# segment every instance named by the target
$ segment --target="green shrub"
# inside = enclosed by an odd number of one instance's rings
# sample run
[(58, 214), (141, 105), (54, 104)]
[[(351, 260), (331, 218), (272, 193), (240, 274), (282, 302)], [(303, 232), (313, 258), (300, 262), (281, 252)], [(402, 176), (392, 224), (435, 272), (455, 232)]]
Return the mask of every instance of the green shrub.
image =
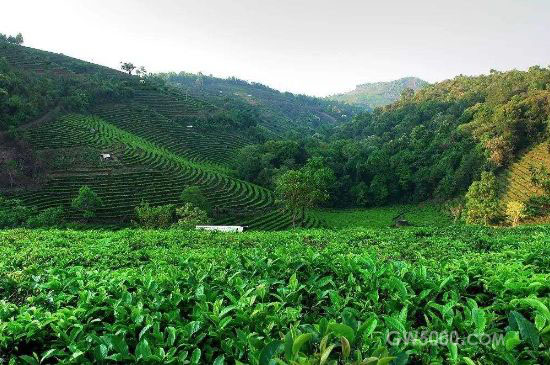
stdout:
[(143, 227), (150, 228), (167, 228), (171, 226), (176, 220), (176, 206), (172, 204), (157, 206), (152, 206), (147, 202), (142, 202), (139, 206), (135, 208), (135, 214), (138, 224)]
[(90, 220), (96, 216), (96, 211), (103, 206), (103, 202), (101, 198), (88, 186), (82, 186), (79, 191), (78, 195), (73, 199), (71, 204), (72, 208), (80, 212), (85, 220)]
[(527, 216), (532, 217), (538, 217), (545, 216), (550, 214), (550, 196), (544, 195), (539, 196), (531, 196), (526, 203), (526, 212)]
[(189, 203), (198, 208), (209, 213), (211, 212), (211, 205), (203, 194), (198, 186), (189, 186), (183, 190), (180, 196), (180, 200), (184, 203)]
[(479, 181), (474, 181), (471, 185), (466, 195), (466, 222), (472, 224), (482, 224), (487, 225), (496, 219), (499, 215), (499, 204), (496, 179), (493, 173), (487, 172), (483, 172)]
[(517, 226), (520, 222), (520, 221), (526, 217), (526, 208), (524, 202), (513, 201), (509, 201), (506, 206), (506, 216), (509, 222), (513, 226)]
[(209, 221), (207, 213), (199, 208), (194, 206), (190, 203), (186, 203), (181, 207), (176, 209), (176, 214), (178, 218), (178, 226), (185, 228), (194, 228), (196, 225), (207, 224)]
[(36, 214), (36, 209), (24, 206), (21, 200), (15, 199), (7, 199), (1, 196), (0, 197), (0, 229), (8, 228), (12, 228), (16, 227), (21, 226), (34, 215)]
[(31, 228), (46, 227), (51, 227), (62, 226), (65, 222), (65, 213), (63, 207), (52, 207), (39, 212), (37, 215), (30, 217), (27, 221), (25, 225)]
[[(154, 364), (321, 364), (400, 364), (548, 364), (550, 339), (550, 272), (549, 226), (532, 226), (506, 229), (454, 225), (446, 227), (412, 227), (404, 231), (387, 228), (214, 234), (207, 232), (176, 230), (145, 231), (139, 230), (0, 230), (0, 363), (11, 364), (89, 363)], [(402, 333), (415, 333), (424, 340), (405, 342)], [(487, 344), (487, 335), (498, 340)]]

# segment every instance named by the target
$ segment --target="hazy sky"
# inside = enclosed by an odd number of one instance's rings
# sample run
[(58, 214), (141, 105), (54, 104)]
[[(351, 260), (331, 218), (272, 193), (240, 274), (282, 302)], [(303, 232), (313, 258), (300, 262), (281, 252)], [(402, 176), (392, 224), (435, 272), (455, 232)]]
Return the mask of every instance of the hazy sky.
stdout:
[(37, 1), (14, 0), (1, 2), (0, 33), (23, 33), (26, 45), (69, 55), (113, 67), (118, 67), (120, 61), (127, 60), (146, 67), (150, 71), (181, 71), (210, 73), (222, 77), (233, 76), (263, 83), (278, 89), (321, 96), (352, 89), (358, 83), (390, 80), (405, 76), (417, 76), (432, 82), (463, 74), (487, 73), (492, 67), (499, 70), (523, 69), (536, 64), (546, 66), (550, 64), (550, 0), (302, 0), (187, 0), (121, 1), (113, 0), (79, 1), (43, 0)]

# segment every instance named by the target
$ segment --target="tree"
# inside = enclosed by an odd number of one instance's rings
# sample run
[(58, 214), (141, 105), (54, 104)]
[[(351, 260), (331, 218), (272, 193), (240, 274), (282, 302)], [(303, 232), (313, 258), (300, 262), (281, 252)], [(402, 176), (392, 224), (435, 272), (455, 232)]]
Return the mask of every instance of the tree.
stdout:
[(4, 34), (0, 33), (0, 41), (6, 41), (9, 43), (20, 45), (24, 43), (23, 37), (21, 33), (18, 33), (15, 37), (13, 36), (7, 36)]
[(211, 211), (211, 205), (203, 194), (198, 186), (189, 186), (183, 190), (180, 196), (180, 200), (184, 203), (189, 203), (208, 213)]
[(310, 159), (302, 169), (296, 170), (290, 170), (281, 175), (276, 182), (276, 187), (275, 191), (279, 201), (283, 203), (292, 216), (292, 222), (294, 228), (300, 212), (303, 220), (307, 208), (313, 207), (329, 198), (329, 189), (334, 182), (334, 173), (328, 168), (323, 166), (321, 158)]
[(145, 67), (144, 66), (140, 66), (137, 70), (136, 68), (136, 75), (141, 76), (139, 77), (143, 77), (147, 76), (147, 71)]
[(529, 170), (531, 174), (531, 183), (542, 191), (542, 194), (530, 196), (526, 204), (526, 210), (525, 208), (526, 215), (534, 217), (539, 216), (545, 216), (549, 214), (550, 210), (550, 172), (543, 166), (538, 167), (530, 166)]
[(19, 170), (19, 165), (16, 160), (9, 160), (5, 163), (6, 173), (8, 174), (10, 185), (13, 188), (15, 181), (15, 179)]
[(137, 221), (139, 225), (148, 228), (168, 228), (174, 223), (175, 219), (176, 211), (176, 207), (174, 204), (170, 204), (157, 206), (150, 206), (150, 204), (146, 202), (142, 202), (140, 205), (135, 208), (135, 212)]
[(401, 96), (400, 94), (402, 100), (411, 100), (413, 97), (415, 93), (414, 89), (410, 88), (406, 88), (401, 92)]
[(133, 70), (137, 67), (132, 63), (130, 62), (121, 62), (121, 69), (124, 71), (128, 72), (129, 75), (131, 75)]
[(14, 43), (18, 45), (19, 45), (23, 44), (24, 40), (23, 41), (23, 37), (21, 33), (18, 33), (15, 38), (14, 41), (15, 41)]
[(471, 185), (466, 195), (466, 209), (467, 213), (466, 222), (472, 224), (477, 224), (481, 223), (487, 225), (498, 216), (498, 210), (499, 206), (497, 188), (497, 182), (493, 173), (487, 172), (483, 172), (479, 181), (474, 181)]
[(65, 213), (63, 207), (52, 207), (44, 210), (29, 218), (26, 223), (26, 226), (31, 228), (46, 227), (52, 227), (59, 226), (63, 224), (65, 219)]
[(35, 209), (23, 205), (22, 201), (18, 199), (7, 199), (1, 196), (0, 197), (0, 229), (17, 227), (22, 225), (30, 219), (36, 213)]
[(502, 136), (498, 136), (485, 141), (485, 146), (489, 153), (490, 154), (489, 159), (491, 161), (498, 167), (504, 166), (508, 164), (511, 156), (513, 156), (513, 147), (511, 143), (506, 139)]
[(176, 214), (178, 218), (178, 226), (181, 227), (190, 229), (195, 227), (196, 225), (207, 224), (209, 220), (207, 213), (203, 210), (197, 207), (190, 203), (186, 203), (181, 207), (176, 209)]
[(94, 218), (96, 215), (96, 211), (103, 206), (103, 202), (101, 198), (88, 186), (82, 186), (79, 190), (78, 195), (73, 199), (71, 204), (72, 208), (82, 213), (84, 219), (87, 220)]
[(515, 201), (512, 201), (507, 203), (506, 210), (506, 215), (509, 221), (512, 225), (514, 227), (518, 225), (521, 220), (522, 219), (526, 217), (526, 208), (524, 203)]
[(458, 198), (453, 200), (446, 203), (446, 209), (453, 219), (453, 221), (455, 224), (460, 220), (462, 219), (465, 207), (464, 208), (464, 203), (463, 199)]

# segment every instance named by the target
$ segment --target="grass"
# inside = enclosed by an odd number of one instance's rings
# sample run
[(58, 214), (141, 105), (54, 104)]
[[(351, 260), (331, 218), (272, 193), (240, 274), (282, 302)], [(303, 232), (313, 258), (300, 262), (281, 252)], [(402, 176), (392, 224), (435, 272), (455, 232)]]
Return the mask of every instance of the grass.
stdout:
[(370, 228), (386, 228), (393, 224), (393, 219), (402, 213), (406, 213), (401, 218), (406, 219), (412, 226), (445, 226), (451, 224), (451, 219), (443, 213), (438, 206), (431, 204), (424, 204), (422, 205), (399, 205), (367, 209), (332, 210), (322, 209), (311, 211), (310, 215), (319, 220), (325, 222), (328, 227), (336, 229), (357, 227)]

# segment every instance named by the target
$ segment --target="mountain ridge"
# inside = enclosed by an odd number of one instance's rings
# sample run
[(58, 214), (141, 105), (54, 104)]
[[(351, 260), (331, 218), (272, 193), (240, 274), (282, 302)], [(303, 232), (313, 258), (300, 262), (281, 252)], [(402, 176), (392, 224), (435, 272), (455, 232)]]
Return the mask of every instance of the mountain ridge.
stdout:
[(372, 109), (390, 104), (398, 100), (405, 89), (411, 89), (416, 91), (430, 84), (419, 78), (410, 76), (401, 78), (396, 80), (366, 83), (358, 84), (355, 89), (348, 92), (331, 95), (326, 99), (337, 101), (370, 109)]
[(280, 91), (257, 82), (250, 82), (233, 77), (223, 78), (208, 75), (183, 72), (157, 74), (169, 84), (190, 95), (208, 99), (214, 104), (220, 106), (231, 104), (243, 109), (253, 108), (258, 112), (258, 116), (262, 123), (274, 138), (285, 134), (285, 129), (299, 130), (306, 133), (320, 128), (343, 124), (350, 121), (352, 116), (360, 113), (362, 109), (342, 102), (300, 94)]

